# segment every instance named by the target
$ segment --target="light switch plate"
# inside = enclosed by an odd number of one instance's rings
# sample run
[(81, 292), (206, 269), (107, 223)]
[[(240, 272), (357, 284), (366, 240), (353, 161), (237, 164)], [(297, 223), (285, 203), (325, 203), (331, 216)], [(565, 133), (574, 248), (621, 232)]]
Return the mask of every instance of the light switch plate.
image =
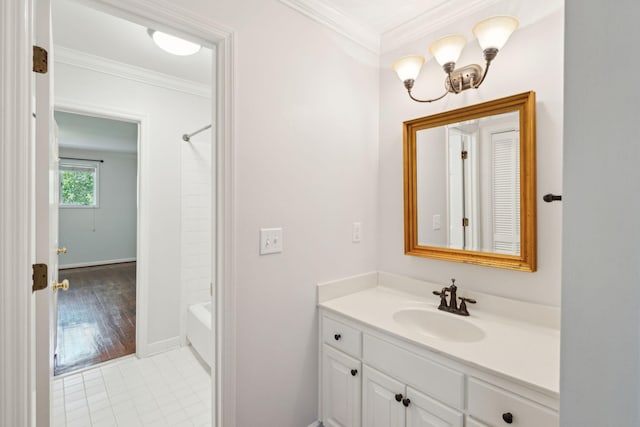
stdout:
[(440, 230), (441, 228), (441, 216), (438, 214), (434, 214), (432, 220), (432, 229), (435, 230)]
[(283, 251), (282, 234), (282, 228), (260, 228), (260, 255), (272, 254), (275, 253), (280, 253)]
[(357, 243), (361, 241), (362, 235), (362, 227), (360, 222), (354, 222), (352, 225), (352, 242)]

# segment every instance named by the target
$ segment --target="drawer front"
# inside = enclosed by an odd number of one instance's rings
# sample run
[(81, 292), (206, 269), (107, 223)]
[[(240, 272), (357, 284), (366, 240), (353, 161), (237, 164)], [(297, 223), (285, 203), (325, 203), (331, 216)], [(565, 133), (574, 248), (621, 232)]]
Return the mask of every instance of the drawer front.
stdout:
[(361, 358), (362, 354), (362, 344), (361, 331), (324, 316), (322, 320), (323, 341), (328, 344), (356, 358)]
[(363, 339), (364, 345), (363, 359), (366, 363), (420, 391), (454, 408), (463, 409), (464, 395), (464, 374), (432, 361), (378, 338), (365, 334)]
[(470, 415), (492, 426), (537, 427), (559, 427), (558, 413), (537, 403), (485, 382), (469, 377), (468, 382), (468, 411)]

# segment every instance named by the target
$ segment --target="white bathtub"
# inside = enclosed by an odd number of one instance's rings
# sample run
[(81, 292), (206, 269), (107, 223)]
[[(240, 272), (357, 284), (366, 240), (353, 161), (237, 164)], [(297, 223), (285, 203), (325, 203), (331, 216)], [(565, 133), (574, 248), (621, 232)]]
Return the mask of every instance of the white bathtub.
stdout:
[(211, 315), (212, 305), (210, 301), (189, 306), (187, 317), (187, 338), (193, 347), (201, 357), (211, 368), (213, 363), (213, 345), (212, 322), (212, 313)]

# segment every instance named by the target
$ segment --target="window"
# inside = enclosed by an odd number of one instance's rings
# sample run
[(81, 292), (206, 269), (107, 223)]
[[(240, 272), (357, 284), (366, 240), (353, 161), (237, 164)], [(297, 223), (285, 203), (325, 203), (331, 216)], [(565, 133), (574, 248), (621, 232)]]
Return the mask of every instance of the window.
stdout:
[(98, 208), (98, 186), (99, 168), (97, 162), (83, 161), (61, 161), (59, 167), (59, 183), (60, 187), (59, 196), (59, 203), (60, 207), (92, 208)]

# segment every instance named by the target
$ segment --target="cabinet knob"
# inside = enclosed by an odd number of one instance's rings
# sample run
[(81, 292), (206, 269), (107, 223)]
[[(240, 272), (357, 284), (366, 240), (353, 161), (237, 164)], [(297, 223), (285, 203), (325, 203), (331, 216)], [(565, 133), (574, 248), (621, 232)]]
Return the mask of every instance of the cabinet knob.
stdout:
[(395, 395), (395, 399), (397, 402), (401, 402), (401, 401), (403, 397), (403, 395), (401, 394), (397, 394)]
[(502, 418), (504, 422), (508, 424), (512, 424), (513, 422), (513, 414), (509, 412), (507, 412), (502, 414)]
[(358, 372), (357, 369), (352, 369), (350, 372), (352, 376), (356, 376)]
[(337, 341), (341, 339), (341, 335), (339, 334), (335, 334), (334, 337), (335, 340)]
[(406, 398), (402, 400), (403, 405), (406, 407), (408, 407), (409, 406), (411, 401), (409, 400), (411, 399)]

